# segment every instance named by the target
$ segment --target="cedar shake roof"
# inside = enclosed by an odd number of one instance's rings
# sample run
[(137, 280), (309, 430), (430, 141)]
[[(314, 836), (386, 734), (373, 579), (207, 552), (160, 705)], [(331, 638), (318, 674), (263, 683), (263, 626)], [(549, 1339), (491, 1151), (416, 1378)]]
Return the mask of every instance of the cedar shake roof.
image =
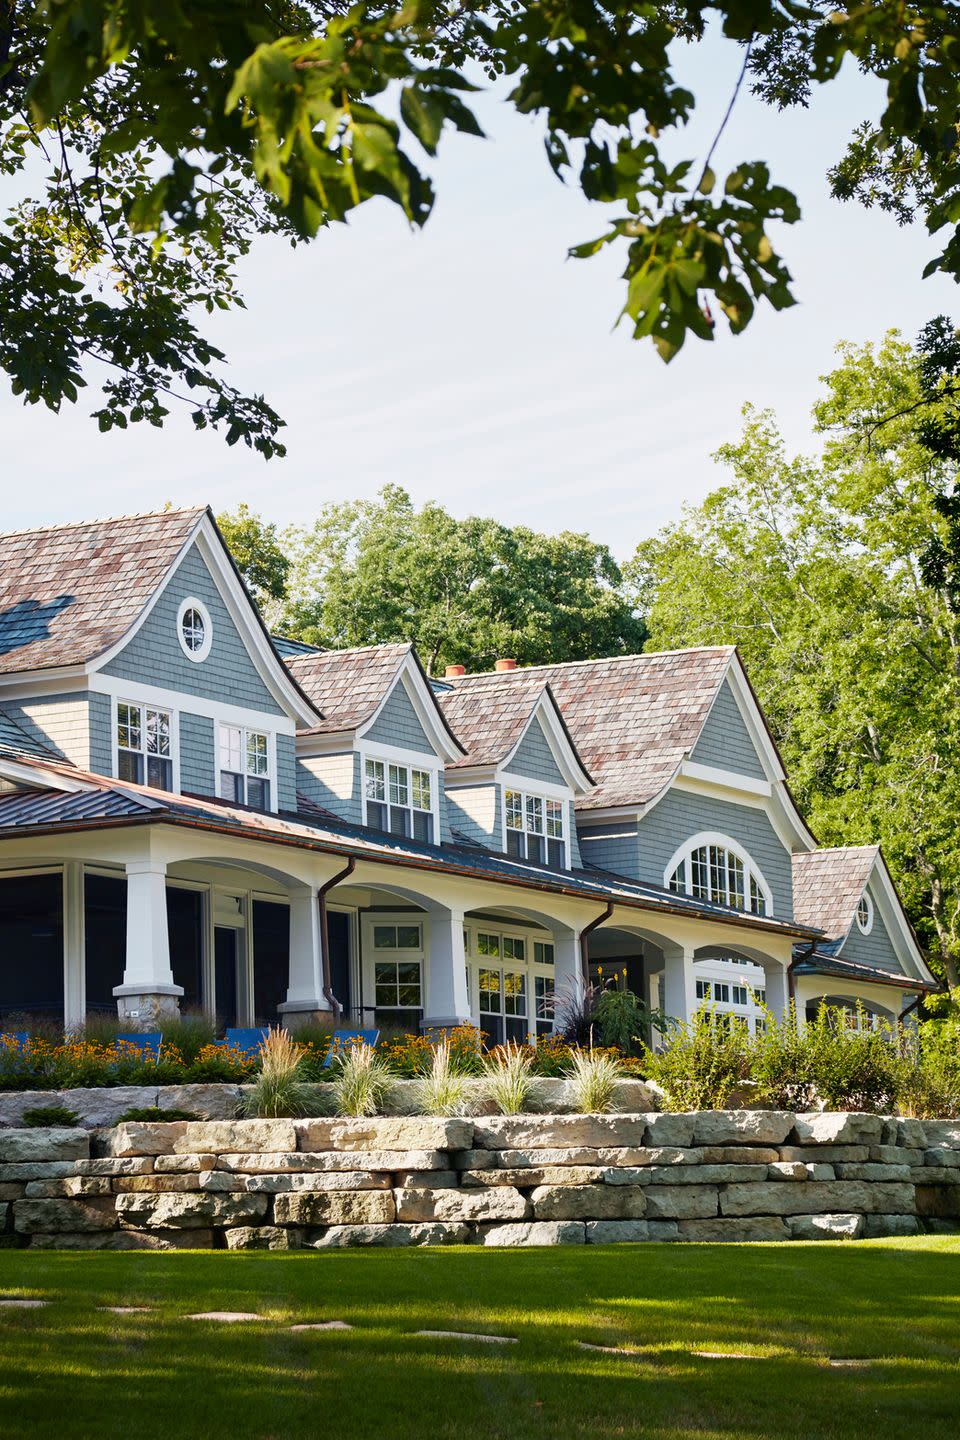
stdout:
[(500, 726), (499, 706), (506, 708), (514, 686), (527, 701), (534, 688), (549, 684), (582, 762), (596, 782), (596, 788), (577, 802), (578, 811), (618, 805), (641, 805), (655, 798), (672, 778), (681, 762), (692, 752), (735, 651), (733, 647), (715, 647), (531, 667), (449, 679), (457, 694), (456, 720), (445, 695), (441, 700), (454, 728), (467, 743), (459, 713), (468, 714), (471, 698), (476, 696), (478, 713), (471, 724), (480, 733), (485, 722)]
[(879, 853), (879, 846), (860, 846), (817, 850), (792, 856), (794, 911), (797, 922), (822, 930), (831, 941), (838, 942), (845, 939), (855, 918), (856, 909)]
[[(467, 752), (466, 757), (447, 769), (498, 764), (508, 756), (521, 739), (534, 711), (545, 693), (557, 712), (564, 728), (566, 723), (551, 688), (538, 668), (506, 672), (513, 678), (509, 686), (498, 683), (505, 677), (500, 671), (471, 677), (468, 685), (458, 681), (455, 688), (439, 693), (437, 697), (446, 720)], [(576, 752), (576, 747), (568, 731), (571, 748)]]
[(206, 509), (202, 506), (0, 535), (0, 674), (82, 664), (93, 659), (123, 638), (154, 594)]
[(330, 650), (315, 654), (284, 657), (289, 671), (321, 715), (324, 722), (301, 733), (320, 734), (355, 728), (371, 717), (385, 696), (403, 661), (413, 648), (410, 643), (377, 645), (343, 650)]

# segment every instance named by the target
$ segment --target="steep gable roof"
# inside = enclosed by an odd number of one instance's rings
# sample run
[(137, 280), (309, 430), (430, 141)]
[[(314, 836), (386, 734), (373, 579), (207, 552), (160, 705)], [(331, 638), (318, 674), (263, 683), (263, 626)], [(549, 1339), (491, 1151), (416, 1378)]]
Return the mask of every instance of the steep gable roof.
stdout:
[(458, 682), (454, 687), (438, 692), (438, 701), (449, 724), (468, 753), (448, 769), (494, 766), (507, 762), (516, 750), (536, 713), (545, 705), (553, 712), (557, 726), (587, 782), (592, 778), (577, 749), (551, 687), (538, 666), (530, 669), (505, 672), (512, 678), (509, 685), (500, 685), (504, 671), (472, 676), (468, 685)]
[(0, 672), (9, 674), (84, 664), (119, 642), (138, 618), (206, 511), (203, 506), (0, 535)]
[(372, 717), (387, 693), (403, 662), (413, 649), (411, 643), (395, 643), (285, 657), (287, 668), (322, 716), (321, 723), (311, 727), (308, 734), (320, 734), (356, 728)]
[(826, 849), (794, 854), (792, 858), (794, 913), (799, 922), (822, 930), (831, 941), (839, 941), (845, 938), (853, 922), (858, 904), (879, 854), (879, 847), (875, 845)]
[[(585, 767), (598, 783), (577, 805), (581, 809), (644, 804), (658, 796), (695, 745), (735, 652), (733, 647), (716, 647), (530, 667), (451, 679), (457, 697), (457, 715), (468, 709), (473, 695), (478, 700), (476, 725), (482, 729), (486, 709), (506, 704), (514, 687), (526, 697), (534, 686), (549, 685)], [(448, 714), (459, 734), (462, 723)]]

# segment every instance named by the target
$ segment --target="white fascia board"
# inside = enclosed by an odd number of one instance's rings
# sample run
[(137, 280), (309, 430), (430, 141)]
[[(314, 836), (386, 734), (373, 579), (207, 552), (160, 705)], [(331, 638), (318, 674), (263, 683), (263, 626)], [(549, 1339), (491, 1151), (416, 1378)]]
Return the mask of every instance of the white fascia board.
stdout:
[(88, 667), (82, 664), (77, 665), (44, 670), (22, 671), (0, 677), (0, 699), (6, 702), (41, 698), (51, 695), (64, 695), (88, 690)]
[[(92, 672), (102, 670), (129, 643), (146, 621), (190, 548), (195, 545), (208, 568), (231, 618), (261, 679), (285, 714), (303, 729), (315, 723), (320, 716), (302, 697), (258, 622), (250, 600), (214, 531), (210, 518), (205, 512), (199, 519), (152, 596), (124, 636), (89, 665)], [(278, 718), (273, 716), (274, 729)]]
[(571, 799), (569, 787), (513, 773), (508, 770), (498, 768), (494, 775), (495, 781), (505, 789), (521, 791), (527, 794), (554, 799), (567, 800)]
[(578, 820), (584, 825), (605, 824), (632, 820), (637, 823), (645, 811), (641, 807), (633, 806), (607, 806), (605, 807), (579, 807), (576, 812)]
[(356, 748), (356, 730), (350, 729), (313, 734), (297, 732), (295, 750), (298, 758), (307, 758), (352, 753)]
[(374, 712), (357, 730), (357, 737), (360, 741), (376, 723), (395, 690), (398, 683), (402, 685), (435, 755), (446, 764), (463, 757), (464, 751), (453, 740), (440, 716), (433, 694), (426, 683), (411, 650), (404, 657), (394, 677)]
[(492, 765), (449, 768), (445, 769), (445, 788), (449, 791), (466, 788), (474, 788), (481, 785), (493, 785), (496, 781), (497, 767)]
[(516, 743), (500, 763), (501, 771), (509, 771), (510, 765), (535, 720), (539, 720), (555, 762), (571, 790), (577, 795), (588, 793), (595, 788), (595, 783), (586, 772), (575, 753), (565, 732), (556, 707), (545, 687), (538, 698)]
[(292, 736), (296, 733), (294, 721), (286, 716), (212, 700), (183, 691), (166, 689), (99, 673), (92, 673), (87, 686), (89, 692), (107, 695), (115, 700), (125, 700), (175, 712), (201, 716), (226, 725), (233, 725), (273, 734), (278, 733)]
[(46, 789), (70, 793), (94, 792), (98, 787), (92, 783), (62, 774), (58, 771), (49, 770), (39, 765), (21, 764), (14, 760), (6, 757), (0, 757), (0, 777), (11, 781), (30, 789)]
[(740, 795), (769, 798), (773, 788), (770, 781), (757, 779), (735, 772), (694, 762), (690, 760), (684, 760), (680, 765), (678, 777), (705, 785), (713, 789), (731, 791)]

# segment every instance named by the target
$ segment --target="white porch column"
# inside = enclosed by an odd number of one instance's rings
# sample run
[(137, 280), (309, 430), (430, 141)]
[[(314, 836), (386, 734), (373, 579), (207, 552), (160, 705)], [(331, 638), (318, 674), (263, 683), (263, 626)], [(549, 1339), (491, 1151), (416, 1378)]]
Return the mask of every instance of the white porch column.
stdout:
[(319, 1018), (330, 1019), (331, 1007), (323, 992), (322, 940), (319, 902), (316, 887), (308, 886), (290, 893), (290, 930), (288, 987), (286, 999), (278, 1008), (286, 1023), (293, 1017), (305, 1020)]
[(64, 952), (64, 1025), (67, 1030), (83, 1024), (85, 1017), (85, 959), (84, 936), (85, 930), (83, 865), (77, 861), (66, 861), (63, 868)]
[(666, 1014), (681, 1023), (688, 1023), (692, 1018), (698, 1006), (696, 995), (696, 981), (694, 965), (694, 948), (686, 946), (664, 947), (664, 977), (662, 987), (662, 1005)]
[(467, 984), (464, 939), (464, 909), (430, 908), (430, 939), (427, 960), (426, 995), (424, 1014), (421, 1024), (423, 1029), (448, 1028), (472, 1023)]
[(786, 964), (772, 959), (761, 962), (764, 970), (767, 1008), (777, 1021), (781, 1021), (787, 1013), (789, 1002), (789, 985)]
[(114, 988), (120, 1019), (131, 1021), (136, 1029), (147, 1030), (162, 1024), (163, 1016), (177, 1016), (183, 988), (174, 984), (170, 960), (166, 902), (166, 865), (153, 859), (126, 862), (127, 888), (126, 962), (122, 984)]
[(556, 1012), (574, 1004), (583, 994), (584, 985), (581, 961), (580, 932), (572, 929), (553, 929), (554, 959), (554, 1004), (556, 1029)]

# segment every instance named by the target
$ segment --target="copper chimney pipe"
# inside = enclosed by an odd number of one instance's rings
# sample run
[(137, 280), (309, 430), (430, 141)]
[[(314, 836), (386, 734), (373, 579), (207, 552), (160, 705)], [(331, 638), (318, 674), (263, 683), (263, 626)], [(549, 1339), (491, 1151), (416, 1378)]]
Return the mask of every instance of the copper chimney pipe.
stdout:
[(515, 658), (500, 658), (495, 663), (495, 672), (508, 672), (517, 669), (517, 662)]
[(449, 664), (445, 667), (444, 678), (454, 678), (463, 676), (466, 672), (466, 667), (462, 664)]

